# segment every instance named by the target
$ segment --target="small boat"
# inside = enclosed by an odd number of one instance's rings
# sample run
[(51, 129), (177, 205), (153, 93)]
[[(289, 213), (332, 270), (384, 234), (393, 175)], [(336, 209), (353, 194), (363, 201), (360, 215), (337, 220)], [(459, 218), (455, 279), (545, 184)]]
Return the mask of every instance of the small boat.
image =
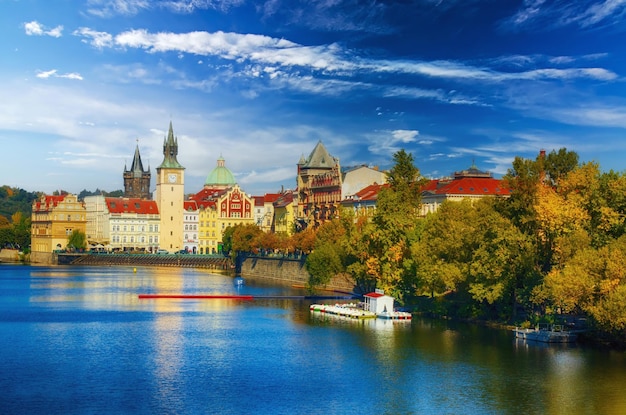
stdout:
[(564, 330), (562, 325), (539, 324), (534, 328), (516, 328), (513, 330), (516, 338), (547, 343), (571, 343), (577, 341), (577, 332)]

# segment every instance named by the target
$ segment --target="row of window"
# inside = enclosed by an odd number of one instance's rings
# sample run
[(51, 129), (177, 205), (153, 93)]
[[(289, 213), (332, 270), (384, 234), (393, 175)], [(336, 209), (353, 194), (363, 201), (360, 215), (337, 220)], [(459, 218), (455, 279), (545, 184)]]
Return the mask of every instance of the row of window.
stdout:
[[(128, 232), (130, 229), (130, 232), (135, 232), (135, 226), (133, 225), (127, 226), (129, 225), (112, 225), (111, 230), (113, 232)], [(153, 233), (158, 233), (159, 231), (159, 225), (155, 224), (150, 224), (148, 227), (148, 232)], [(145, 232), (146, 227), (143, 225), (139, 226), (138, 224), (137, 228), (137, 232)]]
[(133, 243), (138, 242), (136, 243), (145, 244), (147, 240), (149, 244), (158, 244), (159, 240), (158, 236), (150, 236), (147, 238), (144, 236), (139, 236), (136, 238), (132, 235), (128, 237), (125, 235), (122, 236), (118, 235), (113, 235), (110, 241), (114, 244), (125, 243)]

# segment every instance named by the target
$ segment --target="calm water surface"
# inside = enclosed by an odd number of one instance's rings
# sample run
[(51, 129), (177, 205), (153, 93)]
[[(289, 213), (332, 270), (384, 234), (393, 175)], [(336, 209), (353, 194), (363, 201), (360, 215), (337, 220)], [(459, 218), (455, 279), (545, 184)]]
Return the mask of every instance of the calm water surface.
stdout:
[[(68, 267), (33, 267), (0, 264), (0, 414), (114, 414), (123, 413), (170, 414), (626, 414), (626, 354), (581, 347), (558, 347), (516, 341), (510, 332), (447, 322), (416, 319), (407, 324), (378, 321), (359, 322), (310, 314), (307, 300), (257, 298), (261, 296), (302, 295), (300, 290), (249, 280), (244, 287), (236, 288), (232, 277), (191, 269)], [(251, 294), (258, 297), (252, 301), (214, 300), (138, 299), (140, 293)]]

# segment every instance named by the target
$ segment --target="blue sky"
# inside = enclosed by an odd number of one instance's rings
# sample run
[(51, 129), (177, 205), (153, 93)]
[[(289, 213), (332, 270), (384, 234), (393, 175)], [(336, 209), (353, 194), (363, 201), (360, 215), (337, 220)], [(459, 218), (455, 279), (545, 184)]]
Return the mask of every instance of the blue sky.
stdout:
[(257, 0), (0, 0), (0, 92), (0, 142), (5, 149), (0, 167), (0, 183), (32, 191), (122, 189), (124, 165), (130, 165), (137, 142), (144, 162), (153, 169), (162, 161), (162, 145), (170, 120), (179, 141), (179, 162), (186, 167), (186, 193), (199, 191), (221, 155), (245, 192), (257, 195), (295, 187), (296, 164), (302, 155), (308, 156), (319, 139), (344, 166), (366, 164), (390, 168), (393, 153), (402, 148), (413, 154), (417, 168), (427, 177), (441, 177), (474, 164), (497, 175), (505, 174), (515, 156), (534, 158), (541, 148), (549, 151), (563, 147), (578, 152), (582, 161), (597, 161), (603, 170), (624, 171), (626, 148), (626, 0), (526, 1), (480, 0)]

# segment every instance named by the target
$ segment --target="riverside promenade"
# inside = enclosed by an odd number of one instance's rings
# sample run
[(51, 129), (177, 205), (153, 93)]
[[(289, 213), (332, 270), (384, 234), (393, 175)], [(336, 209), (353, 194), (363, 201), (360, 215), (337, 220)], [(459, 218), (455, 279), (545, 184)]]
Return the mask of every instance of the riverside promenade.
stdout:
[(107, 266), (145, 266), (168, 267), (201, 268), (215, 270), (232, 270), (232, 261), (228, 258), (223, 256), (201, 255), (184, 255), (167, 254), (163, 255), (149, 254), (58, 254), (58, 264), (84, 265)]
[[(249, 256), (241, 259), (237, 267), (230, 258), (218, 255), (168, 254), (161, 255), (153, 254), (117, 254), (58, 253), (55, 263), (62, 265), (124, 266), (144, 266), (169, 267), (198, 268), (231, 272), (240, 275), (244, 278), (255, 278), (271, 280), (296, 286), (305, 286), (309, 280), (309, 275), (305, 267), (305, 257), (296, 258), (263, 256)], [(355, 288), (354, 280), (345, 275), (337, 275), (321, 289), (336, 290), (344, 292), (353, 292)]]

